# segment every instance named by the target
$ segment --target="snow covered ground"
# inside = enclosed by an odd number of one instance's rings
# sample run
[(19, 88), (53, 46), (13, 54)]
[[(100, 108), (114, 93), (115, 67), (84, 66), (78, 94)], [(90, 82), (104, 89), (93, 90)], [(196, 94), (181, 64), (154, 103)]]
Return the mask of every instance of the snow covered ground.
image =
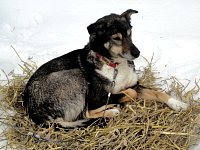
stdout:
[[(154, 52), (154, 62), (156, 62), (155, 66), (160, 73), (160, 76), (164, 77), (175, 76), (180, 79), (187, 79), (193, 81), (200, 78), (200, 1), (194, 0), (139, 0), (86, 0), (76, 0), (72, 1), (68, 0), (16, 0), (0, 0), (0, 69), (3, 69), (7, 73), (14, 69), (16, 73), (20, 73), (20, 69), (17, 65), (20, 61), (11, 46), (12, 45), (18, 52), (21, 57), (25, 60), (30, 57), (40, 65), (49, 60), (75, 49), (82, 48), (88, 41), (88, 35), (86, 27), (91, 23), (95, 22), (98, 18), (111, 13), (121, 13), (130, 8), (138, 10), (140, 13), (132, 15), (133, 35), (133, 41), (142, 53), (140, 54), (150, 60)], [(6, 79), (1, 71), (0, 80)]]

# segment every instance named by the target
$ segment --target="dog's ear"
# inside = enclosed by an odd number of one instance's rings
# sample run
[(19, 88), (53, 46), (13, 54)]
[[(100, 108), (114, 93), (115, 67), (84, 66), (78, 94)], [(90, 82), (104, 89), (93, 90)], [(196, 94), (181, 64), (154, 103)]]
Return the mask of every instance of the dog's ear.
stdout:
[(89, 34), (92, 34), (94, 31), (96, 27), (96, 23), (92, 23), (94, 24), (90, 24), (87, 28)]
[(138, 11), (136, 10), (129, 9), (127, 10), (121, 14), (122, 19), (124, 16), (126, 20), (127, 19), (129, 22), (131, 19), (131, 15), (135, 13), (138, 13)]
[(96, 22), (92, 24), (87, 27), (88, 32), (90, 35), (95, 33), (101, 35), (99, 34), (103, 34), (105, 32), (105, 28), (107, 23), (105, 22), (100, 22), (98, 23)]

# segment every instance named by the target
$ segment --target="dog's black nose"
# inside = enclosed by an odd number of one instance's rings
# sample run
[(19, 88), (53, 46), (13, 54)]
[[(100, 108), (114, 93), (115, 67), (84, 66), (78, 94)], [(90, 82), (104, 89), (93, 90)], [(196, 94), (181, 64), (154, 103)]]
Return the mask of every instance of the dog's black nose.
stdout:
[(136, 58), (138, 58), (140, 54), (140, 53), (139, 49), (138, 52), (134, 53), (134, 55), (132, 55)]
[(140, 54), (140, 52), (136, 46), (134, 44), (131, 49), (131, 51), (132, 55), (136, 58), (138, 58)]

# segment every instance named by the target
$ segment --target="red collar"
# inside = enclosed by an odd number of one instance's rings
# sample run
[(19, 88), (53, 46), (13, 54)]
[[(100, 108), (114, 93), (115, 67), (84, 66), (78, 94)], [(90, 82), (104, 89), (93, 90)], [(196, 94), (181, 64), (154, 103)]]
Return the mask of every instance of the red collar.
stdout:
[(99, 60), (105, 64), (106, 64), (111, 67), (116, 68), (119, 63), (115, 63), (108, 59), (109, 58), (104, 57), (98, 53), (96, 52), (95, 51), (97, 58), (98, 56)]

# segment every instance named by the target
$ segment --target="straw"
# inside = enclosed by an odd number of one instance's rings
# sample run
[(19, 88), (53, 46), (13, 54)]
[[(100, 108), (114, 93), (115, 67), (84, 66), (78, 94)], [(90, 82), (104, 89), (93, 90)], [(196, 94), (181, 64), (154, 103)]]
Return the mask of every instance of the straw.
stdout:
[[(35, 125), (28, 117), (23, 106), (23, 102), (21, 96), (21, 94), (28, 80), (37, 68), (35, 63), (30, 59), (27, 63), (20, 58), (21, 62), (20, 66), (23, 72), (21, 75), (13, 74), (11, 79), (8, 79), (8, 83), (0, 87), (0, 93), (4, 96), (0, 102), (0, 110), (3, 112), (0, 119), (0, 126), (6, 127), (6, 129), (0, 136), (0, 140), (7, 140), (6, 148), (21, 149), (49, 149), (53, 150), (64, 149), (87, 149), (96, 150), (104, 149), (108, 150), (119, 149), (133, 149), (142, 150), (146, 149), (167, 150), (165, 149), (174, 150), (185, 150), (199, 138), (200, 106), (194, 97), (199, 93), (199, 81), (195, 82), (194, 87), (186, 91), (185, 87), (177, 78), (163, 79), (162, 80), (168, 82), (168, 93), (175, 93), (178, 97), (183, 99), (185, 102), (195, 104), (185, 111), (176, 112), (172, 110), (164, 104), (153, 101), (138, 100), (134, 99), (123, 108), (119, 116), (109, 119), (107, 125), (100, 127), (95, 125), (84, 128), (67, 129), (60, 128), (49, 122), (49, 126), (45, 128)], [(156, 71), (153, 67), (152, 59), (144, 69), (140, 82), (142, 85), (156, 89), (161, 89), (162, 85), (156, 81), (161, 79)]]

